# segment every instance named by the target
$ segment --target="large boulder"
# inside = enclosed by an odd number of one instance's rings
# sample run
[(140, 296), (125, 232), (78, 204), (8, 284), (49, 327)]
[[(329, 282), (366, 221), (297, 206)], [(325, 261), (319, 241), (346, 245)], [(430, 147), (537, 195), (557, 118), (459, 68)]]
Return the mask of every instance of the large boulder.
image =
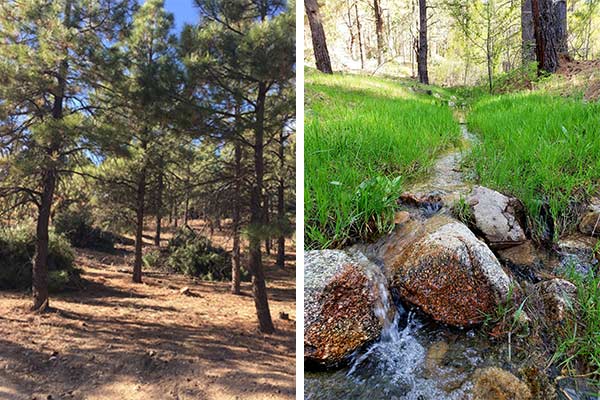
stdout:
[(306, 362), (326, 366), (334, 366), (343, 362), (356, 350), (365, 344), (374, 340), (380, 336), (385, 315), (381, 315), (381, 290), (387, 290), (384, 277), (380, 267), (372, 263), (358, 252), (351, 253), (339, 250), (324, 250), (305, 252), (304, 307), (304, 354)]
[(582, 218), (579, 224), (579, 231), (585, 235), (596, 236), (600, 236), (600, 198), (596, 198), (591, 201), (586, 210), (583, 214)]
[(398, 231), (388, 239), (388, 243), (382, 247), (382, 257), (391, 281), (391, 286), (397, 289), (402, 299), (419, 307), (437, 321), (457, 326), (466, 326), (481, 322), (486, 314), (492, 313), (500, 303), (508, 299), (511, 280), (487, 245), (478, 239), (464, 224), (444, 216), (439, 215), (421, 222), (420, 226), (410, 226), (406, 232)]
[(519, 216), (522, 212), (522, 207), (519, 201), (515, 198), (511, 198), (491, 189), (480, 186), (475, 186), (466, 201), (470, 206), (474, 225), (479, 232), (483, 235), (487, 243), (493, 248), (498, 249), (513, 246), (525, 242), (526, 238), (525, 232), (519, 222)]

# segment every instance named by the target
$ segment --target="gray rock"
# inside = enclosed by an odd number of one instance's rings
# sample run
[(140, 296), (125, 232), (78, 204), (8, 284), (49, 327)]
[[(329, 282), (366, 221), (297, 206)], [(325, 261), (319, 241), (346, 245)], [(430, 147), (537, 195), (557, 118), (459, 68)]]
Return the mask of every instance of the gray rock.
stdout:
[(600, 236), (600, 198), (594, 198), (590, 203), (585, 211), (579, 224), (579, 231), (585, 235), (596, 236)]
[(498, 192), (482, 186), (476, 186), (466, 201), (470, 204), (475, 226), (483, 235), (487, 243), (493, 248), (505, 248), (520, 244), (526, 241), (525, 233), (519, 222), (517, 215), (521, 206), (517, 199), (508, 197)]
[(541, 282), (535, 285), (532, 293), (531, 300), (532, 304), (544, 319), (547, 325), (554, 325), (563, 321), (568, 315), (568, 311), (573, 308), (576, 298), (577, 289), (575, 285), (564, 279), (556, 278)]

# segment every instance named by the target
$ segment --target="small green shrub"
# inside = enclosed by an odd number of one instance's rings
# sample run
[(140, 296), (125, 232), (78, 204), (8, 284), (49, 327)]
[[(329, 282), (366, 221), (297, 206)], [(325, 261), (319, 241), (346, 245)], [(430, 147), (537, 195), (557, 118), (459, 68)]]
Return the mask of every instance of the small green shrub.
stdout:
[[(0, 289), (25, 289), (31, 287), (32, 281), (32, 266), (35, 253), (35, 235), (32, 227), (24, 226), (13, 228), (0, 229)], [(49, 239), (49, 256), (48, 260), (49, 280), (49, 290), (55, 292), (63, 290), (79, 280), (79, 271), (73, 267), (75, 257), (72, 249), (67, 239), (63, 236), (51, 231)]]
[(227, 280), (231, 279), (231, 258), (230, 254), (220, 247), (214, 247), (208, 238), (198, 235), (191, 229), (184, 227), (176, 232), (173, 237), (169, 242), (168, 249), (169, 255), (166, 262), (167, 266), (175, 270), (191, 276), (195, 276), (205, 280)]
[(114, 251), (114, 245), (118, 240), (114, 235), (99, 228), (93, 226), (93, 216), (89, 210), (79, 205), (73, 204), (68, 207), (58, 212), (53, 221), (56, 232), (66, 236), (73, 246), (84, 248), (88, 248), (106, 251)]
[(151, 250), (146, 253), (142, 256), (143, 265), (148, 268), (153, 268), (158, 267), (161, 259), (161, 254), (159, 250)]

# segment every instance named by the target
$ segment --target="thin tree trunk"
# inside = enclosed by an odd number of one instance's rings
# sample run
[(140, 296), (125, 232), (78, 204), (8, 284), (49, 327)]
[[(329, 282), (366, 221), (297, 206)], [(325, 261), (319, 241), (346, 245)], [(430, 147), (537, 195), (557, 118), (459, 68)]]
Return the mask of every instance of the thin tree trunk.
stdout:
[(418, 55), (417, 59), (418, 63), (418, 74), (419, 82), (425, 84), (429, 84), (428, 69), (428, 43), (427, 20), (427, 7), (426, 0), (419, 0), (419, 36)]
[(240, 208), (241, 204), (240, 200), (241, 196), (242, 152), (241, 144), (236, 141), (235, 148), (235, 197), (233, 200), (233, 251), (232, 278), (232, 283), (231, 290), (233, 294), (241, 294), (241, 263), (240, 240), (240, 229), (241, 223), (240, 218), (241, 212)]
[[(264, 212), (264, 221), (267, 226), (270, 224), (270, 198), (268, 193), (266, 193), (263, 197), (264, 199), (263, 203)], [(265, 239), (265, 253), (268, 255), (272, 254), (271, 253), (271, 238), (269, 234)]]
[(378, 54), (377, 52), (378, 65), (381, 65), (383, 61), (383, 56), (385, 49), (383, 34), (383, 23), (382, 12), (380, 2), (380, 0), (373, 0), (375, 19), (376, 32), (377, 46)]
[(164, 188), (164, 172), (163, 174), (164, 163), (162, 158), (160, 158), (159, 163), (159, 167), (158, 184), (156, 196), (156, 222), (155, 245), (160, 248), (161, 242), (161, 235), (162, 213), (162, 200)]
[[(279, 149), (278, 153), (280, 164), (280, 169), (281, 173), (278, 184), (277, 201), (277, 210), (279, 225), (283, 226), (285, 219), (285, 182), (283, 172), (285, 168), (285, 138), (283, 128), (280, 132)], [(281, 232), (278, 238), (278, 248), (277, 253), (276, 266), (283, 269), (285, 265), (285, 236), (281, 228)]]
[(487, 8), (487, 22), (486, 45), (486, 49), (487, 69), (489, 90), (490, 94), (493, 93), (493, 65), (494, 49), (492, 41), (492, 18), (491, 11), (492, 6), (489, 2), (486, 6)]
[[(267, 88), (265, 82), (260, 82), (256, 104), (256, 119), (254, 153), (255, 181), (251, 194), (250, 215), (251, 230), (259, 229), (264, 222), (264, 218), (262, 210), (261, 201), (263, 188), (264, 168), (264, 129), (265, 107)], [(249, 265), (252, 275), (252, 282), (253, 294), (259, 325), (261, 332), (268, 333), (274, 332), (274, 326), (271, 317), (269, 307), (265, 280), (262, 262), (261, 245), (260, 236), (255, 233), (249, 234)]]
[(44, 312), (49, 308), (48, 285), (48, 266), (49, 244), (49, 223), (51, 210), (56, 183), (56, 175), (54, 169), (50, 169), (44, 172), (44, 176), (42, 182), (42, 193), (37, 222), (36, 231), (36, 250), (33, 267), (33, 278), (32, 282), (33, 304), (32, 311)]
[(319, 6), (316, 0), (304, 0), (305, 9), (310, 25), (313, 48), (317, 69), (322, 72), (330, 74), (332, 73), (332, 69), (327, 44), (325, 32), (322, 23), (322, 19), (319, 10)]
[(357, 27), (358, 37), (358, 43), (360, 56), (361, 64), (361, 69), (364, 69), (364, 59), (363, 48), (362, 39), (361, 26), (358, 11), (357, 3), (354, 4), (355, 7), (355, 11)]
[(135, 247), (135, 256), (132, 281), (138, 283), (142, 283), (142, 257), (143, 239), (145, 195), (146, 187), (146, 168), (145, 164), (142, 168), (138, 182), (136, 204), (136, 224)]

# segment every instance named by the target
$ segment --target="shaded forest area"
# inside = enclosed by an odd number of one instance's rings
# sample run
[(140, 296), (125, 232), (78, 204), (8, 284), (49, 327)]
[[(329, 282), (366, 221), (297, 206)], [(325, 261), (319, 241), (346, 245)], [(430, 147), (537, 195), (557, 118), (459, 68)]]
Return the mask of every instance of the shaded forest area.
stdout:
[[(248, 391), (286, 397), (293, 393), (295, 270), (292, 230), (295, 208), (295, 21), (293, 8), (280, 1), (193, 1), (198, 23), (175, 30), (175, 16), (165, 10), (164, 0), (36, 1), (4, 1), (0, 7), (0, 312), (0, 331), (5, 339), (0, 351), (3, 367), (0, 388), (8, 393), (93, 398), (93, 387), (100, 396), (111, 382), (119, 386), (119, 363), (152, 352), (139, 368), (130, 365), (132, 378), (114, 393), (115, 398), (181, 398), (180, 384), (199, 362), (206, 370), (220, 364), (212, 382), (202, 373), (207, 397), (230, 398), (241, 390), (211, 384), (234, 372), (237, 356), (219, 358), (215, 354), (241, 347), (250, 354), (256, 350), (255, 365), (239, 371)], [(150, 365), (164, 356), (167, 348), (173, 352), (164, 363), (188, 362), (175, 383), (160, 387), (167, 369)], [(267, 365), (280, 365), (283, 372), (271, 380), (266, 374), (263, 388), (254, 388)], [(152, 387), (130, 392), (148, 371), (159, 374)], [(123, 355), (102, 360), (104, 366), (94, 370), (95, 362), (114, 351)], [(208, 343), (220, 335), (218, 346), (207, 350)], [(71, 380), (64, 377), (76, 370), (80, 372)]]

